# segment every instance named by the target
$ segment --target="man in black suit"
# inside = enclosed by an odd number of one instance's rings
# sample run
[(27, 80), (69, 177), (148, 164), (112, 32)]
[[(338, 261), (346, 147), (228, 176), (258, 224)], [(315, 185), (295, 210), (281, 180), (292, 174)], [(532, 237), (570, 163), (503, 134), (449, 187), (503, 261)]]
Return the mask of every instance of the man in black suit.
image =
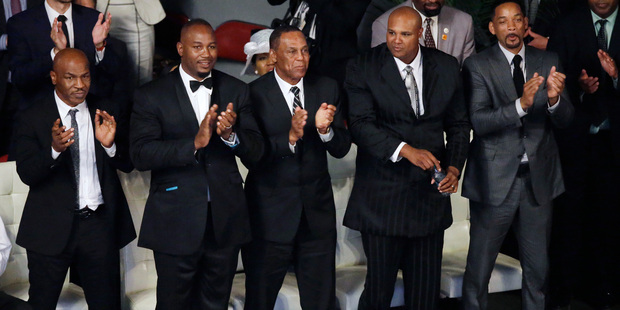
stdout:
[(136, 90), (131, 125), (131, 157), (138, 170), (151, 170), (151, 189), (146, 205), (138, 245), (153, 250), (158, 277), (157, 292), (157, 309), (227, 309), (233, 278), (235, 273), (240, 245), (250, 240), (250, 226), (242, 179), (234, 156), (240, 157), (248, 166), (260, 158), (263, 152), (263, 139), (252, 115), (247, 84), (212, 68), (217, 60), (217, 45), (212, 26), (202, 19), (194, 19), (183, 26), (177, 50), (182, 60), (178, 69)]
[(293, 263), (298, 282), (302, 309), (335, 309), (335, 253), (336, 237), (335, 208), (330, 177), (327, 168), (327, 152), (338, 159), (345, 156), (350, 148), (350, 137), (340, 113), (341, 103), (337, 84), (332, 79), (306, 74), (310, 57), (307, 43), (303, 33), (294, 27), (284, 26), (275, 29), (270, 38), (270, 58), (275, 64), (274, 70), (250, 84), (251, 95), (254, 113), (265, 138), (266, 148), (265, 155), (259, 163), (249, 169), (246, 185), (246, 193), (250, 206), (251, 223), (254, 240), (244, 252), (244, 265), (246, 269), (246, 309), (273, 309), (279, 291), (289, 266)]
[(567, 192), (555, 201), (554, 218), (551, 249), (551, 286), (555, 305), (564, 306), (569, 303), (571, 295), (579, 289), (578, 285), (583, 284), (583, 290), (590, 294), (593, 306), (599, 307), (610, 306), (615, 303), (619, 289), (620, 268), (617, 263), (618, 252), (617, 241), (620, 237), (616, 222), (620, 220), (620, 201), (615, 193), (620, 183), (616, 178), (620, 170), (620, 97), (617, 85), (618, 72), (617, 65), (620, 60), (620, 23), (618, 19), (618, 0), (589, 1), (588, 7), (575, 11), (560, 21), (555, 32), (550, 38), (548, 49), (557, 52), (567, 75), (566, 85), (571, 100), (575, 105), (575, 120), (566, 130), (556, 131)]
[[(349, 63), (345, 85), (350, 101), (349, 125), (353, 140), (358, 146), (355, 181), (344, 220), (344, 225), (361, 232), (368, 265), (365, 287), (359, 302), (359, 309), (389, 309), (398, 270), (402, 268), (405, 286), (405, 304), (407, 309), (436, 309), (439, 296), (440, 272), (444, 230), (452, 223), (450, 199), (442, 193), (456, 193), (458, 178), (466, 158), (470, 129), (460, 75), (460, 67), (456, 59), (440, 51), (419, 46), (418, 39), (422, 35), (421, 16), (411, 7), (402, 7), (393, 11), (388, 20), (387, 41)], [(432, 177), (435, 168), (447, 174), (438, 185)], [(444, 131), (448, 142), (444, 143)]]
[(469, 249), (466, 269), (463, 280), (463, 303), (466, 310), (487, 309), (488, 285), (501, 244), (509, 229), (513, 226), (518, 243), (523, 276), (522, 298), (523, 309), (545, 309), (545, 288), (549, 266), (547, 252), (552, 211), (551, 200), (565, 191), (557, 147), (552, 128), (566, 127), (571, 122), (574, 111), (564, 87), (565, 76), (562, 72), (557, 55), (525, 45), (523, 39), (529, 23), (518, 3), (513, 1), (502, 1), (495, 5), (488, 30), (497, 37), (498, 43), (478, 54), (467, 59), (464, 64), (465, 87), (469, 90), (469, 110), (474, 133), (463, 182), (463, 196), (470, 199), (471, 224)]
[[(104, 98), (109, 97), (115, 101), (119, 98), (112, 98), (108, 80), (126, 75), (121, 71), (122, 57), (118, 53), (119, 48), (112, 48), (112, 43), (106, 41), (112, 17), (108, 14), (105, 22), (103, 14), (95, 10), (72, 4), (70, 0), (46, 0), (42, 5), (32, 8), (10, 18), (7, 25), (9, 57), (9, 64), (12, 82), (18, 89), (23, 97), (19, 109), (23, 110), (37, 99), (43, 97), (53, 88), (50, 82), (48, 73), (51, 69), (54, 56), (58, 51), (68, 47), (80, 49), (85, 53), (89, 61), (92, 78), (91, 93)], [(119, 50), (125, 50), (124, 46)]]
[(18, 175), (30, 188), (21, 220), (16, 242), (27, 250), (30, 286), (29, 293), (29, 303), (36, 309), (55, 309), (69, 267), (78, 273), (90, 309), (120, 309), (120, 266), (119, 249), (135, 238), (135, 232), (127, 204), (117, 174), (117, 168), (127, 173), (133, 169), (127, 154), (127, 119), (116, 112), (116, 105), (90, 97), (86, 100), (90, 84), (89, 63), (83, 52), (75, 49), (65, 49), (57, 54), (50, 76), (56, 90), (21, 113), (15, 136), (15, 155)]

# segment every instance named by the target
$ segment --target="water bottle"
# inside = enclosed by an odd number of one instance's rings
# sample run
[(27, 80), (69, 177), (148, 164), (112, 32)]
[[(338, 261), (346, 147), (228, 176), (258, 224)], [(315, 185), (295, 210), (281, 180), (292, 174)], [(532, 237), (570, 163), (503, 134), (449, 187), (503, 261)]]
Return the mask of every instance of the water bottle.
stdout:
[[(433, 178), (435, 182), (434, 184), (438, 190), (439, 187), (439, 183), (446, 177), (446, 173), (442, 172), (444, 171), (439, 171), (435, 165), (434, 168)], [(448, 196), (452, 193), (446, 192), (442, 192), (444, 193), (440, 193), (444, 196)]]

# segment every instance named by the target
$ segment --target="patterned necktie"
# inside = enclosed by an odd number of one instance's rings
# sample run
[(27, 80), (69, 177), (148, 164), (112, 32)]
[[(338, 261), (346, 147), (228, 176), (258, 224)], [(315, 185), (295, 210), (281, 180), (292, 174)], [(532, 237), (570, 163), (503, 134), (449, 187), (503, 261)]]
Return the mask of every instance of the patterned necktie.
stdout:
[[(72, 158), (73, 164), (73, 169), (75, 177), (77, 188), (79, 189), (80, 179), (80, 165), (79, 142), (79, 135), (78, 124), (76, 118), (76, 113), (80, 111), (77, 109), (71, 109), (69, 112), (71, 119), (71, 126), (74, 130), (74, 134), (73, 138), (74, 142), (69, 146)], [(76, 198), (79, 203), (79, 191), (78, 189), (78, 194)]]
[(11, 14), (14, 15), (15, 15), (21, 12), (22, 10), (21, 5), (21, 1), (19, 0), (12, 0), (10, 1), (11, 7)]
[(602, 20), (597, 21), (600, 27), (597, 36), (598, 48), (604, 51), (607, 52), (607, 36), (605, 28), (605, 26), (608, 21), (604, 19), (600, 19)]
[(292, 114), (295, 115), (295, 111), (297, 107), (304, 109), (303, 108), (301, 104), (300, 98), (299, 96), (300, 90), (298, 87), (294, 86), (289, 90), (294, 94), (294, 97), (292, 109)]
[(417, 118), (419, 118), (420, 105), (419, 98), (419, 93), (416, 81), (412, 71), (413, 70), (411, 66), (405, 66), (406, 76), (404, 80), (411, 102), (412, 107)]
[(432, 48), (436, 48), (434, 40), (431, 29), (432, 19), (427, 17), (425, 20), (426, 25), (424, 35), (424, 41), (425, 47)]
[(67, 19), (66, 16), (62, 15), (59, 15), (57, 18), (58, 21), (63, 23), (62, 24), (61, 27), (64, 34), (66, 38), (67, 46), (68, 47), (70, 47), (70, 43), (68, 29), (66, 23)]
[(522, 59), (523, 58), (519, 55), (515, 55), (512, 62), (514, 67), (513, 72), (513, 80), (516, 91), (519, 98), (522, 97), (523, 93), (523, 87), (525, 83), (523, 72), (520, 66)]

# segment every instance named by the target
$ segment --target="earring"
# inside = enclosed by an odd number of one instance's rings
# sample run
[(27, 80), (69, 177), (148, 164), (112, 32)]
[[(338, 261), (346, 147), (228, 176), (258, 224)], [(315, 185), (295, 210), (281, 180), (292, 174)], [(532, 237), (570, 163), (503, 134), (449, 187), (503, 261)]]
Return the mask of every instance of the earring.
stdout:
[(258, 71), (256, 70), (253, 72), (257, 75), (258, 75)]

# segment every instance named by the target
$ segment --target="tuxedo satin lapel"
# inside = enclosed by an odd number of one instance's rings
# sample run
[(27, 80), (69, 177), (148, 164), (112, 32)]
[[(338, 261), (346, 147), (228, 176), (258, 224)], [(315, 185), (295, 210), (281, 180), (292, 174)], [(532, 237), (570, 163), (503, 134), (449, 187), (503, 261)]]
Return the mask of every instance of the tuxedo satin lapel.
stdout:
[(197, 121), (196, 115), (190, 101), (185, 88), (182, 81), (179, 70), (182, 68), (178, 68), (175, 72), (169, 74), (173, 74), (175, 92), (177, 102), (187, 125), (189, 130), (194, 133), (197, 133), (199, 128), (199, 124)]
[(492, 57), (489, 58), (489, 65), (492, 75), (491, 80), (495, 80), (502, 81), (500, 84), (505, 86), (501, 88), (505, 95), (508, 100), (515, 100), (518, 98), (512, 77), (511, 69), (510, 65), (501, 50), (498, 43), (492, 47), (493, 49)]
[(432, 95), (435, 89), (437, 82), (437, 74), (434, 74), (435, 70), (437, 70), (436, 62), (434, 60), (428, 53), (422, 53), (422, 59), (423, 81), (423, 99), (424, 113), (421, 117), (423, 118), (429, 116), (433, 105), (430, 103), (433, 97)]
[(409, 108), (411, 105), (411, 100), (408, 93), (405, 85), (394, 59), (386, 48), (387, 54), (384, 59), (383, 64), (381, 68), (381, 76), (392, 89), (394, 94), (396, 95), (401, 103), (407, 105)]
[[(218, 108), (218, 115), (220, 111), (225, 111), (228, 104), (228, 102), (223, 102), (223, 98), (221, 98), (221, 85), (220, 81), (219, 76), (215, 71), (212, 71), (212, 73), (213, 85), (211, 98), (210, 107), (216, 104), (217, 104)], [(234, 102), (233, 105), (235, 104)]]

